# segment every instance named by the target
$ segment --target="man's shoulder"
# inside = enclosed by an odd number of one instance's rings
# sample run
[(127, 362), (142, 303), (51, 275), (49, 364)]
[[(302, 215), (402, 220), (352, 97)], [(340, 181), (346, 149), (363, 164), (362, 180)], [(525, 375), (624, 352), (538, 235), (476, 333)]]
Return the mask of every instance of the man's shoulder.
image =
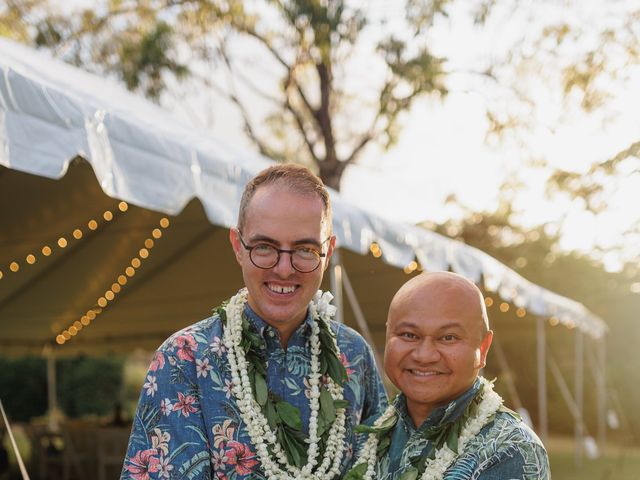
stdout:
[(199, 350), (201, 346), (210, 345), (216, 341), (221, 341), (223, 333), (222, 327), (222, 323), (217, 313), (213, 313), (212, 315), (177, 331), (168, 337), (157, 350), (164, 353), (173, 353), (177, 347), (182, 348), (186, 347), (194, 351)]
[(371, 348), (362, 335), (352, 328), (342, 323), (332, 320), (330, 322), (330, 327), (335, 334), (338, 345), (342, 348), (343, 345), (355, 349), (367, 349)]
[[(532, 429), (521, 420), (510, 413), (504, 412), (499, 412), (491, 423), (485, 426), (481, 431), (468, 445), (463, 455), (457, 460), (453, 469), (457, 473), (465, 473), (465, 478), (472, 478), (471, 471), (475, 478), (521, 478), (527, 480), (548, 479), (548, 460), (546, 452), (542, 443)], [(479, 476), (482, 472), (486, 472), (486, 476)]]
[(502, 411), (497, 413), (494, 421), (486, 427), (486, 436), (501, 439), (504, 445), (519, 444), (534, 444), (544, 448), (541, 441), (532, 428), (528, 426), (525, 422), (511, 412), (506, 412)]

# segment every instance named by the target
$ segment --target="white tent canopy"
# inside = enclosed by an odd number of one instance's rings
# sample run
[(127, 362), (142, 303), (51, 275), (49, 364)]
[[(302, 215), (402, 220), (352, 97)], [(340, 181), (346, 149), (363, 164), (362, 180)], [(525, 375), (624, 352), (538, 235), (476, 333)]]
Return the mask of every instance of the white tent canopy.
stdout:
[[(153, 211), (177, 216), (194, 197), (200, 201), (210, 224), (228, 229), (235, 224), (237, 208), (244, 183), (271, 162), (250, 152), (237, 150), (212, 137), (208, 132), (198, 131), (177, 122), (166, 112), (116, 85), (23, 46), (0, 38), (0, 164), (8, 169), (51, 179), (64, 177), (73, 158), (81, 157), (91, 165), (101, 189), (107, 196)], [(479, 250), (416, 226), (389, 221), (349, 204), (336, 192), (331, 192), (334, 209), (334, 229), (340, 247), (362, 255), (367, 254), (373, 242), (379, 244), (384, 262), (395, 267), (404, 267), (415, 259), (427, 270), (450, 269), (481, 283), (490, 291), (538, 316), (558, 318), (561, 323), (577, 328), (595, 338), (601, 337), (606, 331), (606, 324), (581, 304), (537, 286)], [(3, 289), (11, 275), (8, 268), (9, 256), (1, 255), (0, 272), (0, 341), (9, 319), (2, 311), (3, 297), (16, 296), (15, 292)], [(3, 222), (11, 222), (12, 199), (0, 195)], [(15, 240), (0, 233), (0, 243), (7, 245)]]

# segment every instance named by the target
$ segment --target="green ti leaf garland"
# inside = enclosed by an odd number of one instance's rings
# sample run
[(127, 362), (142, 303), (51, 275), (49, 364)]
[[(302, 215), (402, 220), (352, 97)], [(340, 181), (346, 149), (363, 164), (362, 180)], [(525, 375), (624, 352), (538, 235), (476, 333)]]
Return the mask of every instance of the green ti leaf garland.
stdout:
[[(302, 419), (299, 409), (268, 390), (266, 379), (266, 343), (243, 313), (242, 318), (242, 345), (249, 367), (249, 374), (254, 396), (269, 424), (276, 434), (279, 442), (286, 454), (289, 462), (299, 468), (307, 462), (307, 438), (302, 429)], [(319, 317), (317, 321), (320, 329), (319, 339), (321, 344), (320, 367), (321, 374), (330, 376), (337, 384), (344, 385), (348, 379), (346, 370), (339, 357), (335, 345), (335, 336), (325, 320)], [(334, 400), (327, 389), (321, 385), (320, 396), (320, 407), (318, 419), (318, 434), (321, 438), (321, 447), (326, 441), (330, 428), (336, 417), (336, 409), (345, 408), (350, 404), (347, 400)], [(215, 310), (225, 327), (227, 319), (224, 303)]]

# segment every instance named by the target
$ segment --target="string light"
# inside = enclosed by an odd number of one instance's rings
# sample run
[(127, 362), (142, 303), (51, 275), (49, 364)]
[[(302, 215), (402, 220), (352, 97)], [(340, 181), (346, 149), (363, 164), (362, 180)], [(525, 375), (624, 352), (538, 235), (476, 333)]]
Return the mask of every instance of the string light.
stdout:
[(0, 279), (4, 278), (2, 277), (4, 276), (2, 271), (0, 269)]
[(409, 264), (404, 267), (404, 273), (409, 274), (415, 271), (418, 267), (418, 266), (417, 262), (413, 261), (412, 260)]
[(373, 242), (370, 246), (370, 250), (375, 258), (380, 258), (382, 254), (380, 247), (376, 242)]
[(492, 306), (494, 302), (493, 298), (489, 297), (485, 297), (485, 299), (484, 299), (486, 307), (492, 307)]
[(526, 316), (526, 311), (524, 308), (520, 307), (516, 310), (516, 315), (518, 318), (522, 318)]
[(108, 221), (108, 222), (112, 220), (113, 218), (113, 213), (110, 211), (108, 210), (104, 212), (103, 215), (104, 220)]
[(549, 319), (549, 324), (552, 326), (557, 326), (559, 323), (559, 319), (555, 316), (551, 316)]
[(502, 302), (499, 307), (499, 308), (502, 313), (506, 313), (508, 312), (510, 307), (508, 303), (504, 302)]
[[(62, 249), (66, 248), (69, 244), (68, 236), (60, 236), (54, 245)], [(40, 251), (44, 257), (50, 257), (54, 252), (51, 246), (46, 244), (41, 247)], [(84, 233), (81, 228), (74, 228), (70, 236), (76, 240), (83, 239)], [(25, 258), (26, 264), (33, 265), (38, 262), (35, 253), (29, 253)], [(19, 271), (21, 267), (20, 263), (18, 261), (14, 261), (9, 264), (9, 270), (14, 273)], [(87, 222), (87, 226), (90, 230), (94, 231), (98, 229), (99, 225), (97, 221), (92, 219)], [(120, 202), (119, 206), (120, 212), (125, 212), (128, 208), (127, 202)], [(109, 211), (105, 211), (103, 217), (110, 220), (113, 219), (113, 214)], [(0, 280), (5, 276), (0, 273)]]
[[(55, 337), (56, 344), (62, 345), (75, 336), (86, 327), (90, 325), (109, 303), (114, 301), (117, 295), (128, 282), (128, 277), (133, 277), (137, 269), (142, 266), (142, 261), (147, 259), (150, 254), (149, 249), (154, 246), (154, 242), (151, 238), (147, 238), (144, 242), (145, 247), (139, 250), (140, 258), (134, 257), (131, 262), (112, 284), (110, 289), (105, 292), (103, 296), (99, 297), (96, 302), (100, 308), (95, 307), (90, 309), (70, 326)], [(170, 224), (169, 220), (165, 216), (159, 222), (161, 228), (168, 228)], [(157, 239), (161, 237), (163, 232), (158, 228), (154, 228), (152, 232), (152, 236)], [(121, 202), (118, 208), (123, 212), (127, 210), (128, 206), (125, 202)], [(106, 211), (104, 215), (105, 220), (110, 221), (109, 217), (110, 211)], [(96, 222), (92, 220), (88, 223)]]

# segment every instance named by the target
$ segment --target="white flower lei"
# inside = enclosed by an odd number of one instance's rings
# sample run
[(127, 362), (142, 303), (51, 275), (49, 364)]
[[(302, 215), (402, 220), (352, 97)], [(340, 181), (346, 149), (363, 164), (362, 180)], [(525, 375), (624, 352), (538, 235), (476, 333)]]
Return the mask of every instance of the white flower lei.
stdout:
[[(468, 442), (475, 437), (502, 405), (503, 399), (493, 389), (493, 384), (482, 377), (480, 379), (484, 386), (481, 401), (475, 416), (468, 418), (460, 434), (458, 441), (458, 453), (451, 450), (446, 443), (436, 452), (434, 458), (427, 460), (426, 468), (420, 480), (441, 480), (445, 472), (462, 453)], [(379, 437), (374, 433), (370, 433), (355, 465), (367, 463), (367, 469), (363, 480), (373, 480), (377, 458), (376, 456)], [(378, 427), (397, 413), (394, 407), (390, 405), (379, 419), (374, 423), (374, 427)]]
[[(322, 460), (316, 471), (312, 472), (318, 463), (319, 443), (320, 439), (317, 435), (321, 376), (319, 355), (321, 350), (319, 335), (320, 328), (317, 321), (319, 317), (328, 322), (335, 313), (336, 308), (329, 303), (333, 297), (331, 293), (318, 291), (309, 306), (313, 321), (310, 341), (311, 349), (310, 371), (308, 381), (311, 387), (309, 429), (307, 464), (301, 468), (289, 464), (286, 454), (277, 439), (254, 396), (248, 374), (245, 352), (240, 345), (242, 338), (242, 316), (248, 293), (244, 287), (231, 299), (225, 308), (227, 320), (223, 338), (231, 371), (233, 385), (232, 392), (236, 399), (241, 417), (246, 424), (249, 435), (262, 465), (262, 469), (268, 479), (281, 480), (294, 479), (329, 480), (339, 473), (344, 450), (345, 423), (346, 419), (345, 408), (336, 409), (336, 417), (331, 427)], [(328, 390), (334, 400), (343, 400), (343, 388), (329, 377)], [(272, 447), (276, 460), (275, 462), (269, 453), (268, 446)]]

